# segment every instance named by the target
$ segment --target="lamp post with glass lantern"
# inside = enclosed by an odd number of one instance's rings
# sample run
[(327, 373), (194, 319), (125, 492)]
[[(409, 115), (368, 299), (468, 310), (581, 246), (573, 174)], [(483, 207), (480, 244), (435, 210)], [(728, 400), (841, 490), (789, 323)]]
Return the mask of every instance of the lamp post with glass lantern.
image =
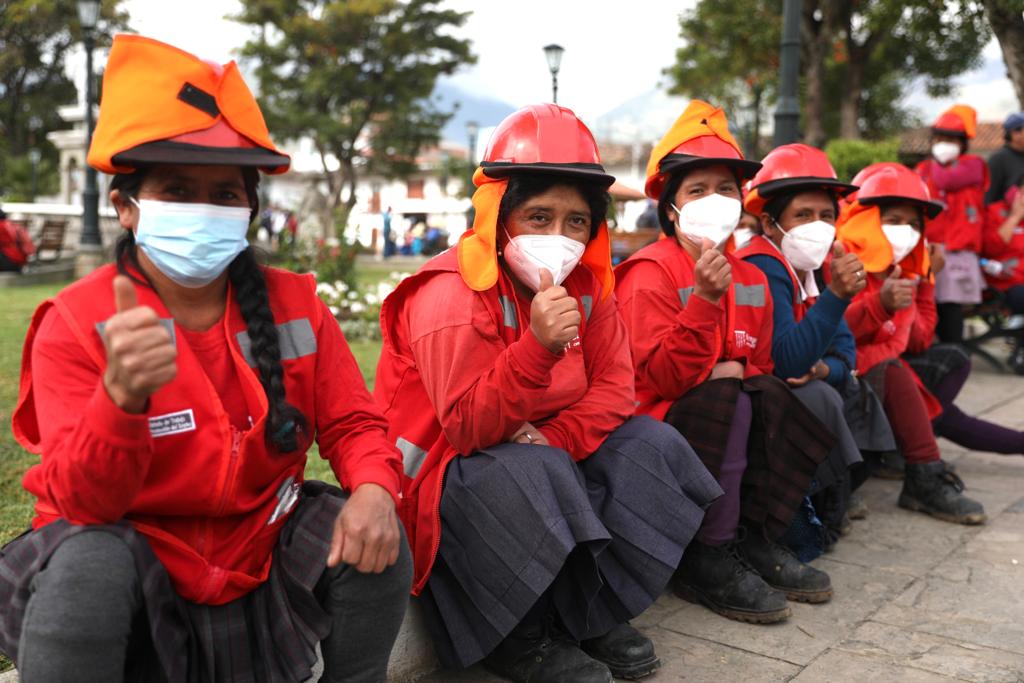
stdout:
[(560, 46), (556, 44), (549, 44), (543, 48), (552, 78), (552, 102), (557, 104), (557, 91), (558, 87), (557, 78), (564, 49)]
[[(76, 255), (75, 271), (76, 277), (82, 277), (102, 263), (102, 244), (98, 216), (98, 192), (96, 171), (86, 163), (85, 168), (85, 185), (82, 195), (83, 206), (82, 229), (78, 251)], [(98, 22), (100, 11), (100, 0), (78, 0), (77, 5), (78, 15), (82, 31), (86, 60), (85, 87), (85, 149), (87, 153), (91, 143), (94, 128), (93, 111), (96, 98), (93, 75), (93, 51), (95, 44), (94, 32)]]

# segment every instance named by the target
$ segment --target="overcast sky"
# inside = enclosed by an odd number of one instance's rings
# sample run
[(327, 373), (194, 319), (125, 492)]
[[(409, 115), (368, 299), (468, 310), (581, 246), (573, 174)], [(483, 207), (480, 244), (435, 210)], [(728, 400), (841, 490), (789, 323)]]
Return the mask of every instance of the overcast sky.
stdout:
[[(657, 87), (664, 67), (672, 63), (678, 40), (678, 13), (694, 4), (694, 0), (669, 1), (665, 0), (532, 0), (496, 1), (447, 0), (451, 8), (474, 11), (459, 34), (471, 39), (479, 62), (463, 70), (453, 79), (458, 86), (517, 105), (550, 99), (550, 74), (541, 47), (553, 42), (566, 48), (559, 78), (559, 102), (574, 109), (584, 121), (590, 121), (628, 99)], [(170, 2), (127, 0), (132, 30), (168, 42), (206, 58), (227, 61), (249, 36), (247, 28), (224, 18), (238, 9), (237, 0), (177, 0)], [(987, 64), (975, 72), (960, 77), (963, 87), (953, 97), (934, 102), (915, 92), (906, 102), (918, 109), (927, 121), (958, 97), (978, 108), (982, 120), (1001, 120), (1016, 103), (1012, 88), (1004, 76), (998, 46), (993, 42), (986, 50)]]

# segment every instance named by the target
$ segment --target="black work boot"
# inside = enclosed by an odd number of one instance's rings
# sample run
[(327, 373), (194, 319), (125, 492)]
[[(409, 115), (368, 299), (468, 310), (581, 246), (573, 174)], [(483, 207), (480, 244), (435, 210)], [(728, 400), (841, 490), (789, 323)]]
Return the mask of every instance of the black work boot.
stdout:
[(693, 540), (686, 550), (679, 567), (672, 580), (672, 587), (676, 595), (688, 601), (703, 604), (711, 610), (728, 618), (749, 623), (763, 624), (779, 622), (788, 618), (791, 613), (784, 594), (770, 587), (740, 555), (735, 541), (719, 546), (709, 546)]
[(634, 680), (648, 676), (662, 665), (655, 652), (653, 642), (627, 622), (616, 626), (603, 636), (582, 641), (581, 649), (595, 659), (606, 664), (615, 678)]
[(906, 477), (898, 501), (899, 506), (906, 509), (924, 512), (936, 518), (955, 523), (970, 525), (983, 524), (988, 520), (983, 507), (979, 502), (961, 494), (965, 487), (963, 482), (943, 460), (937, 460), (932, 462), (906, 465)]
[(833, 592), (828, 574), (801, 562), (793, 551), (787, 547), (769, 540), (758, 529), (750, 529), (739, 545), (740, 552), (749, 564), (755, 569), (768, 585), (784, 593), (789, 600), (811, 603), (823, 603), (831, 599)]
[(552, 616), (546, 616), (540, 623), (520, 624), (483, 660), (484, 666), (493, 673), (518, 683), (612, 683), (612, 675), (607, 666), (584, 653), (573, 639), (556, 626)]

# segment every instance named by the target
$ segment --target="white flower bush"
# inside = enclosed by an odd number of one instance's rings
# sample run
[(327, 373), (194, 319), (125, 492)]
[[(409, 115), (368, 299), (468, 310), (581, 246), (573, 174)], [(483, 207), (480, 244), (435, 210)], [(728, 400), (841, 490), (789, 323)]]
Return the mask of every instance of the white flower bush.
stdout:
[(316, 292), (339, 322), (346, 337), (351, 340), (360, 339), (380, 340), (379, 315), (381, 306), (385, 298), (392, 293), (401, 281), (411, 274), (393, 271), (387, 278), (373, 285), (362, 288), (351, 287), (343, 281), (317, 283)]

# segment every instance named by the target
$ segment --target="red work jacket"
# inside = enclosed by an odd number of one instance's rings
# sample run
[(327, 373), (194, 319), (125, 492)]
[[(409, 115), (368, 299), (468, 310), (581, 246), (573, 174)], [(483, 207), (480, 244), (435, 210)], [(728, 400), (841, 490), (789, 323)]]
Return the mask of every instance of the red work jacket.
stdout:
[(616, 269), (616, 291), (620, 311), (629, 334), (636, 380), (637, 412), (663, 419), (672, 403), (708, 378), (716, 363), (732, 360), (745, 364), (747, 377), (772, 373), (771, 343), (773, 330), (771, 300), (766, 277), (758, 268), (730, 254), (725, 254), (732, 267), (732, 285), (717, 305), (693, 294), (695, 262), (675, 239), (663, 239), (641, 249)]
[(996, 277), (985, 272), (987, 282), (991, 288), (1003, 291), (1015, 286), (1024, 285), (1024, 222), (1015, 226), (1010, 241), (1006, 243), (998, 233), (998, 229), (1003, 225), (1009, 215), (1009, 205), (1004, 199), (990, 204), (987, 208), (988, 214), (982, 255), (990, 259), (1002, 262), (1005, 271)]
[(583, 318), (578, 342), (557, 355), (539, 343), (530, 329), (530, 302), (518, 297), (510, 278), (501, 270), (497, 284), (486, 291), (470, 291), (458, 272), (456, 249), (452, 249), (430, 260), (417, 274), (403, 281), (382, 305), (381, 324), (384, 343), (376, 377), (375, 395), (390, 424), (389, 436), (403, 453), (405, 469), (401, 514), (413, 550), (415, 570), (413, 593), (418, 595), (427, 581), (440, 543), (440, 502), (446, 465), (457, 455), (470, 456), (480, 449), (504, 443), (527, 421), (539, 428), (552, 446), (566, 450), (577, 461), (595, 452), (607, 436), (633, 414), (634, 401), (632, 372), (625, 332), (611, 296), (602, 301), (600, 284), (587, 268), (579, 265), (562, 284), (579, 303)]
[[(853, 299), (844, 316), (856, 340), (856, 368), (859, 374), (865, 374), (880, 362), (899, 358), (905, 353), (917, 354), (926, 351), (932, 342), (937, 319), (934, 295), (934, 284), (922, 279), (917, 286), (915, 299), (910, 306), (891, 314), (883, 306), (880, 295), (884, 278), (876, 274), (868, 274), (866, 287)], [(921, 383), (916, 373), (912, 372), (932, 419), (941, 414), (941, 404)]]
[(931, 243), (942, 243), (947, 251), (969, 251), (980, 254), (985, 218), (984, 196), (989, 184), (989, 173), (987, 165), (984, 160), (977, 156), (965, 154), (959, 157), (955, 163), (979, 164), (984, 173), (982, 183), (947, 191), (940, 189), (933, 177), (937, 163), (934, 159), (928, 159), (919, 163), (914, 170), (926, 181), (932, 197), (944, 203), (946, 207), (937, 217), (926, 221), (925, 236)]
[[(203, 604), (223, 604), (246, 594), (267, 578), (276, 541), (303, 476), (307, 450), (315, 437), (343, 486), (350, 490), (372, 481), (398, 496), (400, 458), (386, 439), (386, 424), (368, 392), (337, 323), (316, 296), (313, 278), (266, 268), (267, 288), (279, 335), (287, 400), (304, 414), (309, 425), (296, 452), (271, 452), (264, 441), (267, 400), (251, 360), (247, 329), (230, 287), (222, 324), (253, 427), (242, 433), (234, 429), (217, 393), (182, 334), (173, 334), (177, 352), (177, 376), (151, 396), (145, 414), (126, 414), (112, 403), (102, 383), (107, 359), (101, 336), (103, 324), (116, 311), (112, 290), (115, 266), (105, 266), (42, 304), (35, 313), (24, 347), (19, 402), (13, 417), (13, 432), (20, 443), (42, 457), (24, 476), (24, 487), (37, 498), (34, 528), (61, 518), (77, 524), (104, 524), (126, 519), (148, 540), (182, 598)], [(136, 288), (139, 304), (152, 307), (171, 331), (175, 329), (173, 319), (154, 290), (140, 286)]]

